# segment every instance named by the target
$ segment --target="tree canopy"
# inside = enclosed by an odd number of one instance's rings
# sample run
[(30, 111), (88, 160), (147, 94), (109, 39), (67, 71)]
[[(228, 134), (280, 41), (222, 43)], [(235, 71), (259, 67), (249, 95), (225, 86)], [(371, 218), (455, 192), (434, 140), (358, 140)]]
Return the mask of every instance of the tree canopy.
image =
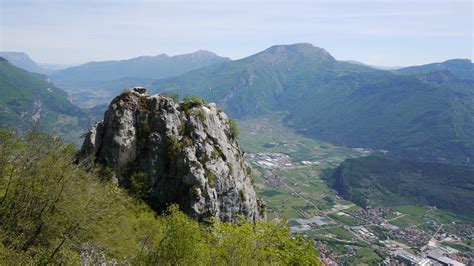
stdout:
[(230, 265), (285, 264), (308, 265), (319, 264), (312, 244), (297, 236), (291, 236), (286, 223), (282, 221), (275, 223), (259, 221), (254, 224), (243, 219), (237, 223), (222, 223), (217, 220), (210, 220), (204, 225), (189, 218), (179, 210), (178, 206), (172, 205), (164, 215), (156, 215), (137, 195), (130, 195), (124, 190), (114, 185), (106, 178), (100, 178), (101, 169), (75, 163), (75, 147), (64, 143), (59, 138), (36, 131), (32, 131), (22, 137), (10, 131), (0, 129), (0, 263), (27, 264), (73, 264), (82, 263), (95, 264), (99, 263), (189, 265)]

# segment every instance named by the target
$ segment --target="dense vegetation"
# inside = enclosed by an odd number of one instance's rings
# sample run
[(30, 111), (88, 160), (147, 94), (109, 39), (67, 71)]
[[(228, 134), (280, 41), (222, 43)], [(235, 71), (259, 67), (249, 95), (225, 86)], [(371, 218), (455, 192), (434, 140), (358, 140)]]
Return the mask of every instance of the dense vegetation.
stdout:
[(345, 160), (330, 179), (333, 187), (346, 198), (353, 201), (362, 206), (373, 204), (379, 204), (391, 206), (407, 204), (414, 204), (434, 206), (468, 217), (474, 217), (474, 169), (437, 163), (428, 163), (403, 160), (397, 160), (381, 155), (375, 155), (367, 157)]
[(81, 129), (86, 129), (90, 125), (92, 120), (99, 116), (81, 109), (74, 105), (69, 101), (68, 96), (63, 90), (57, 88), (52, 84), (48, 82), (46, 77), (39, 74), (32, 73), (14, 66), (4, 59), (0, 57), (0, 127), (9, 128), (14, 128), (20, 131), (24, 131), (30, 128), (37, 121), (43, 130), (63, 136), (70, 142), (78, 142)]
[(290, 237), (288, 228), (284, 222), (273, 223), (260, 221), (253, 225), (243, 220), (236, 224), (222, 223), (211, 219), (204, 225), (190, 219), (178, 210), (177, 206), (170, 206), (166, 214), (158, 216), (136, 196), (132, 197), (122, 190), (98, 175), (104, 171), (75, 164), (75, 151), (73, 146), (64, 144), (60, 139), (35, 131), (30, 132), (22, 139), (11, 131), (0, 130), (0, 264), (98, 264), (103, 263), (185, 265), (253, 265), (280, 264), (313, 265), (318, 264), (312, 244), (298, 237)]
[(434, 77), (401, 75), (336, 60), (324, 50), (308, 44), (298, 44), (285, 46), (274, 46), (260, 53), (238, 60), (202, 68), (182, 75), (161, 80), (154, 83), (154, 90), (199, 95), (209, 102), (215, 102), (224, 108), (227, 113), (236, 118), (260, 116), (276, 112), (283, 112), (287, 114), (286, 123), (305, 135), (340, 145), (389, 150), (394, 154), (406, 157), (429, 160), (445, 160), (457, 163), (467, 163), (474, 155), (474, 82), (467, 80), (463, 80), (453, 75), (438, 79)]

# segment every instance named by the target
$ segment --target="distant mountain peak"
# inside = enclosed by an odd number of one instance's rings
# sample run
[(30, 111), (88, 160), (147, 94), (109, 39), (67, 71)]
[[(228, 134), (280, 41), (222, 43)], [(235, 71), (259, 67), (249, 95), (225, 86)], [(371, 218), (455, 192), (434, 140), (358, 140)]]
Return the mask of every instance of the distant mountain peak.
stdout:
[[(100, 87), (107, 86), (108, 81), (116, 87), (142, 85), (150, 79), (159, 79), (178, 75), (196, 69), (218, 63), (229, 61), (230, 59), (225, 57), (221, 57), (209, 51), (200, 50), (192, 53), (170, 56), (164, 53), (152, 56), (143, 56), (122, 60), (92, 62), (68, 68), (58, 71), (51, 76), (52, 80), (60, 86), (72, 88), (89, 88), (93, 89)], [(127, 80), (125, 85), (120, 80), (125, 79), (134, 79), (133, 83), (129, 84)], [(136, 83), (139, 78), (140, 82)]]
[(19, 68), (21, 68), (28, 71), (43, 74), (47, 74), (51, 73), (51, 71), (47, 69), (41, 67), (35, 62), (25, 53), (21, 52), (10, 51), (6, 51), (4, 52), (0, 52), (0, 57), (2, 57), (7, 60), (13, 65)]
[(218, 56), (217, 54), (207, 50), (203, 50), (201, 49), (197, 51), (192, 54), (196, 54), (207, 55)]
[(296, 44), (282, 45), (274, 45), (256, 55), (266, 55), (270, 54), (279, 57), (288, 57), (300, 55), (303, 56), (308, 56), (317, 57), (323, 59), (331, 60), (335, 60), (329, 52), (322, 48), (317, 47), (310, 43), (294, 43)]
[(204, 59), (205, 60), (213, 60), (217, 59), (225, 61), (230, 61), (230, 58), (224, 57), (222, 57), (218, 55), (217, 54), (207, 50), (202, 50), (202, 49), (191, 53), (173, 56), (172, 58), (196, 58), (200, 60)]
[(165, 53), (161, 53), (161, 54), (154, 56), (154, 58), (169, 58), (170, 56)]
[(299, 49), (304, 48), (309, 49), (314, 48), (318, 48), (313, 45), (314, 44), (308, 43), (296, 43), (292, 44), (286, 44), (274, 45), (266, 49), (267, 50), (269, 50), (281, 48), (287, 49), (285, 48), (297, 48)]

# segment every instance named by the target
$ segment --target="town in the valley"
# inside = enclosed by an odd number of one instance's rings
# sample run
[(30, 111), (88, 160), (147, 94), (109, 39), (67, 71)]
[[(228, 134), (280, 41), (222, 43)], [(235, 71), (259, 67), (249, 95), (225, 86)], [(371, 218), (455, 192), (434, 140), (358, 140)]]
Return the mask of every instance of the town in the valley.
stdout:
[[(324, 181), (318, 178), (311, 180), (311, 175), (328, 165), (336, 163), (333, 159), (323, 158), (319, 160), (296, 160), (289, 155), (281, 152), (246, 153), (246, 159), (252, 163), (259, 174), (257, 188), (267, 202), (269, 209), (269, 218), (287, 218), (293, 233), (314, 239), (314, 244), (319, 251), (320, 258), (325, 265), (334, 265), (355, 262), (354, 260), (387, 265), (472, 265), (474, 255), (472, 247), (474, 229), (473, 224), (458, 220), (432, 206), (369, 206), (363, 209), (348, 200), (338, 196), (337, 192), (327, 187), (322, 189), (318, 199), (311, 191), (311, 186), (319, 182), (318, 187), (323, 186)], [(364, 157), (374, 151), (356, 147), (351, 151)], [(306, 168), (310, 174), (302, 174)], [(276, 144), (267, 144), (272, 149)], [(300, 174), (301, 178), (294, 178)], [(303, 181), (306, 177), (308, 182)]]

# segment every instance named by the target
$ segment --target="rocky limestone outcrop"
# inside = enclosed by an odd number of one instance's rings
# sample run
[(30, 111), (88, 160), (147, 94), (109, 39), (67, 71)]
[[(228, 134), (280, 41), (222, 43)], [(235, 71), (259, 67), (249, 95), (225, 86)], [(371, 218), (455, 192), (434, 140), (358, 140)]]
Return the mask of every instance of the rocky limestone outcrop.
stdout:
[(101, 165), (111, 168), (119, 185), (125, 187), (138, 186), (146, 189), (145, 200), (158, 212), (163, 211), (169, 204), (177, 203), (186, 214), (198, 220), (204, 220), (210, 217), (218, 217), (222, 221), (235, 221), (239, 215), (251, 220), (264, 217), (264, 204), (257, 199), (250, 177), (251, 167), (244, 161), (243, 153), (234, 137), (230, 122), (225, 113), (213, 104), (204, 105), (199, 99), (189, 100), (178, 104), (168, 97), (157, 95), (148, 95), (143, 90), (135, 89), (121, 94), (112, 101), (101, 122), (94, 125), (92, 129), (86, 136), (80, 154), (80, 160), (92, 160)]

